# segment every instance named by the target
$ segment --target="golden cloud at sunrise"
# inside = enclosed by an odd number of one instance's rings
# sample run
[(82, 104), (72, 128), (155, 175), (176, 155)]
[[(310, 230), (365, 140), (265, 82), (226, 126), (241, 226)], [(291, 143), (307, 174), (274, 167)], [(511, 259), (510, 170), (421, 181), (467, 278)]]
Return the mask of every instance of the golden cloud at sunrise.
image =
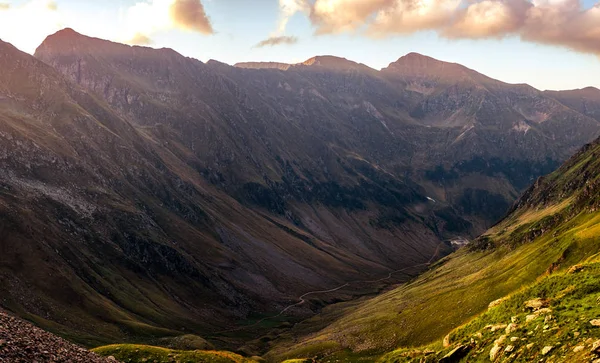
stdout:
[[(283, 34), (289, 18), (299, 12), (306, 14), (315, 28), (315, 35), (343, 33), (363, 34), (373, 37), (383, 37), (401, 34), (409, 34), (421, 31), (435, 31), (442, 37), (452, 39), (468, 39), (501, 38), (509, 36), (515, 36), (530, 42), (561, 46), (580, 52), (600, 54), (600, 2), (589, 8), (584, 8), (580, 1), (574, 0), (446, 0), (280, 0), (282, 19), (279, 23), (278, 34)], [(294, 7), (284, 6), (291, 1), (295, 3)]]
[(200, 0), (152, 0), (148, 1), (139, 2), (127, 9), (124, 20), (126, 25), (127, 42), (137, 44), (148, 44), (152, 43), (150, 36), (156, 32), (173, 29), (177, 29), (196, 32), (204, 34), (212, 34), (214, 31), (210, 21)]

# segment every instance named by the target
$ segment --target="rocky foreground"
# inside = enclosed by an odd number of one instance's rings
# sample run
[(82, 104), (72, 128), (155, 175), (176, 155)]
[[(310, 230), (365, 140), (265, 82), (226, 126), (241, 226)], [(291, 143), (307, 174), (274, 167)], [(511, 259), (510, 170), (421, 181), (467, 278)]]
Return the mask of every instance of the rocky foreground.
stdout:
[(0, 311), (0, 363), (17, 363), (21, 362), (25, 363), (40, 362), (99, 363), (116, 362), (115, 358), (104, 358), (54, 335), (36, 327), (31, 324)]

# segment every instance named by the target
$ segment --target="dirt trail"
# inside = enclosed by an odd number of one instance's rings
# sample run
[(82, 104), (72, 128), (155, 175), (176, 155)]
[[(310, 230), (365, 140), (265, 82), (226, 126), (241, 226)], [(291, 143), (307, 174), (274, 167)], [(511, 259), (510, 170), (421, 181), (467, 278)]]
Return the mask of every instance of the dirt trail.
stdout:
[(275, 315), (263, 318), (250, 325), (217, 332), (213, 334), (218, 334), (234, 332), (245, 330), (256, 326), (268, 320), (275, 319), (285, 314), (289, 310), (295, 307), (302, 305), (306, 302), (306, 298), (311, 295), (322, 294), (334, 292), (353, 285), (382, 282), (391, 279), (396, 274), (412, 269), (429, 266), (439, 253), (440, 248), (443, 242), (437, 245), (437, 247), (430, 259), (425, 263), (414, 265), (390, 272), (387, 277), (376, 280), (358, 280), (352, 281), (328, 290), (320, 290), (308, 292), (297, 298), (298, 302), (288, 305), (277, 314)]

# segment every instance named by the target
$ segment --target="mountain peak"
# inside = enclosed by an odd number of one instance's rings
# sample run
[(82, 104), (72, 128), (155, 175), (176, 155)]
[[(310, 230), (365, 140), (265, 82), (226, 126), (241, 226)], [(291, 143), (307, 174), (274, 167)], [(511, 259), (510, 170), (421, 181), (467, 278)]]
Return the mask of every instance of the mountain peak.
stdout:
[(78, 55), (89, 54), (87, 55), (116, 57), (125, 56), (129, 57), (133, 54), (140, 56), (157, 57), (163, 59), (179, 59), (184, 57), (171, 48), (163, 48), (157, 49), (149, 47), (139, 46), (133, 46), (93, 37), (81, 34), (70, 28), (66, 28), (47, 37), (35, 51), (34, 56), (39, 59), (44, 60), (51, 58), (53, 54), (61, 56)]
[(79, 33), (73, 29), (68, 27), (54, 33), (53, 36), (57, 37), (66, 38), (82, 36), (84, 36), (80, 33)]
[(412, 61), (424, 60), (429, 61), (442, 62), (432, 57), (415, 52), (410, 52), (400, 58), (399, 59), (399, 60)]
[(498, 82), (490, 78), (460, 64), (442, 61), (431, 57), (412, 52), (400, 58), (396, 62), (392, 62), (387, 68), (383, 68), (381, 71), (393, 77), (398, 77), (410, 79), (434, 79), (439, 81), (452, 83), (455, 82), (466, 82), (470, 83), (475, 82)]
[(417, 53), (411, 52), (400, 58), (396, 62), (392, 62), (388, 67), (383, 69), (385, 71), (391, 71), (407, 73), (413, 73), (415, 74), (445, 71), (449, 72), (462, 71), (466, 70), (466, 68), (458, 64), (441, 61), (434, 58)]
[(372, 70), (371, 68), (363, 64), (352, 61), (345, 58), (328, 55), (323, 56), (316, 56), (309, 59), (297, 65), (300, 65), (326, 68), (332, 70)]
[(600, 95), (600, 89), (599, 89), (595, 87), (590, 86), (588, 87), (582, 88), (581, 91), (586, 93), (587, 94), (591, 94)]
[(63, 54), (73, 53), (78, 49), (96, 49), (101, 48), (100, 44), (111, 43), (108, 41), (86, 36), (77, 32), (71, 28), (66, 28), (46, 37), (45, 39), (35, 51), (34, 56), (38, 57), (38, 54), (45, 53), (59, 53)]

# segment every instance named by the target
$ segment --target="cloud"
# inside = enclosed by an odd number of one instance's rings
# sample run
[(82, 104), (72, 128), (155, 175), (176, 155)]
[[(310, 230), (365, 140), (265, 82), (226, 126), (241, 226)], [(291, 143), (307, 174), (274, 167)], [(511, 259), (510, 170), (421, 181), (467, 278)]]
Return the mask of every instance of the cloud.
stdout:
[(175, 0), (171, 5), (169, 10), (171, 18), (178, 27), (188, 30), (199, 32), (205, 34), (211, 34), (214, 32), (210, 21), (205, 12), (204, 7), (200, 0)]
[(294, 36), (278, 36), (274, 37), (271, 37), (260, 42), (255, 45), (256, 48), (259, 48), (267, 46), (273, 46), (285, 44), (289, 45), (294, 44), (298, 42), (298, 38)]
[(128, 44), (137, 45), (149, 45), (153, 43), (153, 40), (149, 37), (141, 33), (136, 33), (132, 38), (125, 42)]
[(460, 0), (403, 0), (394, 2), (386, 8), (378, 11), (368, 30), (371, 35), (381, 36), (391, 34), (407, 34), (424, 30), (440, 29), (446, 26), (453, 18), (456, 14), (456, 11), (463, 1)]
[(142, 34), (148, 36), (165, 30), (178, 29), (195, 32), (203, 34), (212, 34), (214, 31), (211, 23), (200, 0), (150, 0), (138, 2), (125, 10), (122, 21), (125, 27), (125, 39), (129, 40), (134, 38), (138, 34)]
[(526, 21), (521, 31), (521, 37), (525, 40), (538, 43), (563, 46), (581, 52), (592, 53), (600, 55), (600, 2), (590, 9), (582, 10), (579, 2), (574, 0), (565, 0), (563, 1), (536, 1), (528, 13)]
[(290, 19), (296, 14), (300, 12), (308, 13), (310, 9), (310, 6), (307, 0), (279, 0), (279, 18), (276, 30), (266, 39), (258, 43), (253, 47), (258, 48), (286, 44), (290, 45), (298, 42), (298, 38), (294, 36), (285, 36), (286, 29)]
[(11, 43), (20, 49), (29, 53), (33, 53), (36, 48), (44, 39), (47, 35), (55, 32), (65, 26), (64, 20), (58, 11), (54, 1), (42, 0), (31, 0), (18, 3), (18, 5), (4, 2), (0, 3), (0, 38)]
[(363, 26), (373, 14), (382, 9), (388, 9), (393, 5), (394, 1), (388, 0), (316, 0), (310, 10), (310, 17), (311, 21), (316, 27), (316, 34), (338, 33), (354, 31)]
[(505, 1), (489, 0), (485, 0), (471, 5), (459, 13), (454, 23), (449, 27), (443, 31), (443, 35), (449, 38), (500, 38), (518, 33), (524, 25), (527, 18), (527, 14), (532, 5), (527, 0), (511, 0)]
[(279, 0), (279, 19), (277, 29), (274, 34), (280, 36), (284, 34), (290, 19), (297, 13), (301, 12), (305, 12), (309, 11), (310, 7), (306, 0)]
[(584, 8), (580, 0), (280, 0), (280, 20), (278, 26), (279, 36), (284, 32), (289, 18), (298, 12), (306, 13), (315, 30), (316, 35), (344, 33), (352, 33), (376, 37), (409, 34), (421, 31), (435, 31), (442, 37), (453, 39), (471, 39), (500, 38), (508, 36), (520, 37), (524, 41), (565, 47), (576, 51), (600, 55), (600, 1), (590, 8)]

